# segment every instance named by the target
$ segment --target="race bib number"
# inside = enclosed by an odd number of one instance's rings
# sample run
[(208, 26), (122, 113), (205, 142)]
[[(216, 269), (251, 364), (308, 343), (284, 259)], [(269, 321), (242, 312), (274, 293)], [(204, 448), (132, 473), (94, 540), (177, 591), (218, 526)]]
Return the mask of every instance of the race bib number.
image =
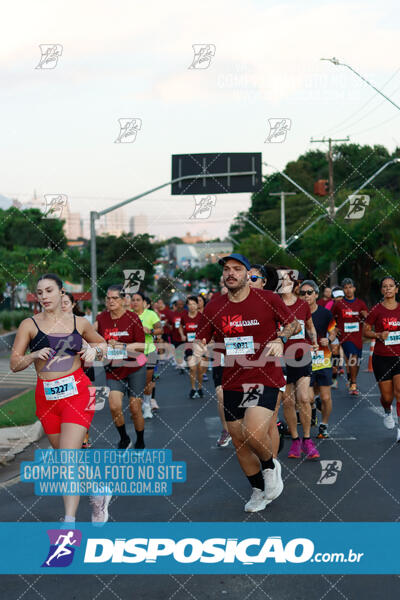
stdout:
[(191, 333), (187, 333), (187, 338), (188, 342), (192, 342), (194, 341), (196, 336), (195, 332), (189, 332)]
[(344, 324), (344, 332), (347, 333), (358, 332), (359, 330), (359, 322), (347, 322), (345, 323)]
[(181, 323), (181, 319), (177, 319), (177, 321), (176, 319), (174, 323), (175, 327), (175, 328), (179, 328)]
[(73, 375), (56, 380), (43, 382), (46, 400), (58, 400), (70, 397), (78, 394), (77, 386), (75, 379)]
[(304, 339), (305, 337), (305, 324), (303, 320), (298, 319), (299, 324), (301, 325), (301, 329), (300, 332), (295, 335), (290, 336), (290, 340), (297, 339)]
[(224, 338), (224, 341), (227, 355), (234, 355), (255, 354), (253, 336), (241, 336), (243, 337), (228, 338)]
[(127, 358), (128, 358), (128, 356), (126, 348), (120, 348), (108, 346), (107, 349), (107, 359), (114, 360), (123, 360)]
[(393, 332), (389, 332), (388, 338), (384, 340), (384, 344), (387, 345), (393, 345), (400, 344), (400, 331), (391, 331)]

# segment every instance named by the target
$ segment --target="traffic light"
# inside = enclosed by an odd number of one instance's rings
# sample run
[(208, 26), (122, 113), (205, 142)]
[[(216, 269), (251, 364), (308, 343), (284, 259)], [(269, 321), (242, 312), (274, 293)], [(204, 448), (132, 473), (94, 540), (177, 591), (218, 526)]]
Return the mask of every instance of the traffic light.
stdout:
[(315, 194), (319, 196), (325, 196), (329, 194), (329, 181), (327, 180), (322, 179), (314, 183), (314, 194)]

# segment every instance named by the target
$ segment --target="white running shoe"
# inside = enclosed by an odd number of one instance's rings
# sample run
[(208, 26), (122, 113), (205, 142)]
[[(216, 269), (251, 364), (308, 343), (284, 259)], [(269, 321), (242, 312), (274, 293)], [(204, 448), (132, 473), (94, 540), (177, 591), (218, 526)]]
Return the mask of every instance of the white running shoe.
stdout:
[(105, 495), (97, 496), (91, 496), (90, 501), (92, 505), (92, 523), (97, 524), (102, 524), (107, 522), (109, 517), (108, 508), (109, 504), (111, 500), (112, 496), (110, 493)]
[(385, 413), (384, 417), (383, 418), (383, 422), (384, 426), (388, 429), (393, 429), (395, 426), (395, 422), (392, 415), (392, 412), (388, 413)]
[(152, 411), (155, 410), (159, 410), (159, 406), (155, 398), (151, 398), (150, 402), (150, 406)]
[(148, 404), (143, 403), (142, 406), (143, 418), (146, 419), (152, 419), (153, 417), (153, 416), (150, 405)]
[(245, 512), (257, 512), (263, 510), (267, 506), (268, 502), (266, 499), (263, 491), (257, 488), (253, 488), (253, 492), (251, 498), (246, 504), (244, 508)]
[(284, 486), (281, 475), (281, 465), (279, 461), (274, 458), (273, 460), (275, 467), (274, 469), (265, 469), (263, 473), (265, 488), (264, 494), (268, 504), (278, 497), (282, 492)]
[(396, 442), (399, 443), (400, 441), (400, 427), (398, 427), (397, 432), (397, 437)]

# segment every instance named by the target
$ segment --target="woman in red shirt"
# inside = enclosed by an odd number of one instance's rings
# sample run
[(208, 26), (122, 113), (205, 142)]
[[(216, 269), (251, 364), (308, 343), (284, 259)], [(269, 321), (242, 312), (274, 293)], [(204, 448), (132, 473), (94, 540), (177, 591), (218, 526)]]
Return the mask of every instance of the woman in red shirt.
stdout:
[[(384, 426), (389, 429), (393, 429), (396, 425), (392, 415), (392, 406), (393, 398), (396, 398), (397, 414), (400, 418), (400, 304), (395, 300), (399, 289), (397, 284), (392, 277), (385, 277), (381, 282), (381, 292), (383, 296), (383, 300), (372, 308), (366, 319), (364, 326), (364, 336), (376, 340), (372, 359), (373, 371), (381, 393), (381, 403), (385, 412), (383, 420)], [(397, 441), (400, 442), (400, 426), (397, 430)]]
[[(191, 399), (198, 398), (203, 398), (203, 394), (202, 385), (205, 368), (202, 364), (203, 360), (197, 360), (193, 355), (192, 347), (196, 336), (196, 331), (201, 321), (202, 317), (198, 305), (198, 298), (195, 296), (189, 296), (187, 299), (188, 312), (182, 315), (179, 330), (182, 342), (188, 342), (185, 345), (185, 359), (189, 367), (189, 371), (191, 384), (191, 390), (189, 396)], [(196, 389), (196, 382), (197, 384), (197, 392)]]

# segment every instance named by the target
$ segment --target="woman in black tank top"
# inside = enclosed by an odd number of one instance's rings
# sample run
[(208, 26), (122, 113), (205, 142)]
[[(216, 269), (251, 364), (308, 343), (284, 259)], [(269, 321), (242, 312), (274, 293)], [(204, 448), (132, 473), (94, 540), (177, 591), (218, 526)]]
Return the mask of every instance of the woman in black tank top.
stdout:
[[(13, 372), (21, 371), (34, 363), (38, 377), (35, 394), (36, 406), (36, 414), (41, 422), (53, 449), (80, 449), (86, 432), (90, 425), (94, 412), (94, 406), (90, 402), (89, 386), (92, 384), (81, 368), (81, 361), (92, 362), (96, 359), (100, 361), (106, 350), (105, 341), (95, 330), (88, 320), (62, 311), (61, 304), (64, 292), (62, 282), (57, 275), (47, 274), (40, 278), (37, 285), (37, 296), (43, 310), (39, 315), (24, 320), (18, 329), (12, 351), (10, 365)], [(94, 497), (92, 521), (105, 522), (108, 518), (107, 507), (110, 499), (110, 495)], [(65, 523), (74, 523), (80, 495), (72, 495), (72, 490), (70, 495), (64, 496)], [(29, 346), (31, 354), (25, 354)]]

